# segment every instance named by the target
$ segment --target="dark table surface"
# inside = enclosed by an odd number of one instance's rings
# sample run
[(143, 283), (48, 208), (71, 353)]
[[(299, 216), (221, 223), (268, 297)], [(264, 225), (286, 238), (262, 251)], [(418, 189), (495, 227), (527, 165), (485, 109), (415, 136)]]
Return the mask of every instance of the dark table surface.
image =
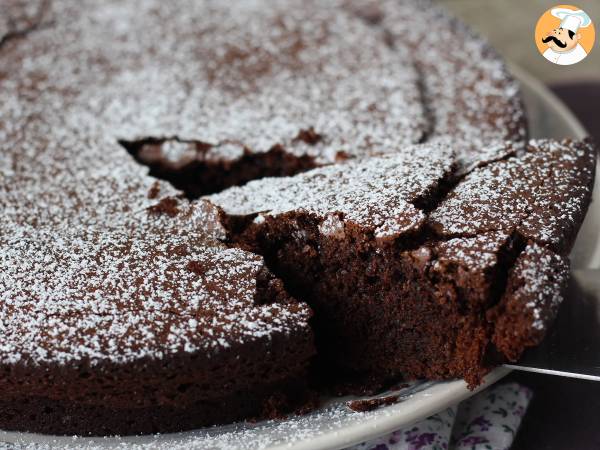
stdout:
[[(531, 388), (534, 392), (534, 396), (517, 435), (512, 450), (577, 450), (600, 449), (600, 382), (588, 381), (521, 372), (514, 372), (506, 379), (518, 382)], [(569, 106), (596, 141), (600, 145), (600, 82), (587, 82), (584, 83), (551, 85), (552, 90)]]

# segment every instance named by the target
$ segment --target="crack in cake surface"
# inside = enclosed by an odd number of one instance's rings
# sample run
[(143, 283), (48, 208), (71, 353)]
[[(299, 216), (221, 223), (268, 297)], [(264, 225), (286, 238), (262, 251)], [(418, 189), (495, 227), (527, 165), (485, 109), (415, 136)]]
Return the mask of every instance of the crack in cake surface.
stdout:
[(0, 51), (10, 41), (15, 39), (24, 38), (31, 33), (43, 27), (47, 27), (52, 24), (44, 20), (48, 12), (51, 0), (32, 0), (30, 1), (14, 2), (3, 6), (2, 16), (0, 18)]
[[(501, 144), (508, 140), (524, 144), (527, 138), (527, 125), (518, 84), (509, 74), (504, 64), (487, 42), (477, 36), (464, 24), (446, 14), (440, 6), (431, 1), (419, 2), (412, 0), (391, 0), (379, 1), (345, 0), (346, 7), (373, 27), (385, 33), (389, 45), (396, 49), (403, 48), (408, 49), (420, 74), (426, 115), (430, 116), (432, 128), (427, 140), (450, 136), (463, 150), (458, 156), (464, 166), (469, 167), (481, 160), (494, 158), (496, 148), (489, 144), (496, 143)], [(458, 40), (470, 42), (458, 52), (449, 52), (438, 43)], [(405, 23), (406, 11), (417, 8), (422, 12), (408, 28)], [(430, 31), (430, 23), (437, 23), (435, 34)]]
[[(149, 138), (137, 141), (120, 141), (121, 145), (140, 163), (150, 168), (150, 175), (168, 181), (177, 189), (183, 191), (188, 198), (194, 199), (206, 194), (220, 191), (232, 186), (242, 185), (249, 181), (266, 177), (293, 175), (313, 168), (318, 165), (314, 157), (309, 155), (296, 155), (287, 151), (281, 145), (276, 145), (267, 151), (258, 153), (252, 152), (240, 142), (229, 141), (214, 145), (199, 141), (170, 138), (165, 139)], [(314, 146), (319, 140), (316, 133), (310, 128), (299, 132), (300, 140)], [(346, 156), (341, 150), (334, 160), (339, 161)]]

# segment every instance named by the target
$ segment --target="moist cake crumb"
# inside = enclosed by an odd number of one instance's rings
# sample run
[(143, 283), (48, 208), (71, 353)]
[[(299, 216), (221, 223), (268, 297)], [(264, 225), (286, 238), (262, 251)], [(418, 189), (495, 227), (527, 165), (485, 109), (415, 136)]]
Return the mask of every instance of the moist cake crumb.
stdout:
[(399, 399), (399, 395), (389, 395), (391, 396), (380, 397), (372, 399), (366, 399), (347, 401), (347, 407), (356, 412), (372, 411), (382, 406), (390, 405), (396, 403)]
[(314, 323), (321, 377), (372, 379), (375, 373), (383, 383), (400, 376), (431, 379), (461, 377), (474, 387), (498, 361), (493, 347), (505, 358), (515, 361), (524, 349), (539, 342), (548, 323), (554, 318), (567, 281), (566, 260), (589, 203), (594, 178), (595, 148), (589, 141), (538, 141), (531, 141), (525, 150), (501, 160), (489, 162), (463, 174), (454, 154), (455, 144), (429, 143), (405, 148), (402, 152), (315, 169), (292, 177), (264, 178), (205, 198), (219, 208), (232, 245), (258, 252), (295, 297), (309, 304), (315, 312)]

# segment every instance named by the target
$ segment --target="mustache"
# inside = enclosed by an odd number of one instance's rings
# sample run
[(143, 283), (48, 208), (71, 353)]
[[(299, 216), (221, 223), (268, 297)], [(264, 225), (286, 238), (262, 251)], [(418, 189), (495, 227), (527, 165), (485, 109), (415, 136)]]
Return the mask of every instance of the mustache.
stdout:
[(557, 38), (554, 36), (547, 36), (546, 38), (542, 38), (542, 42), (545, 43), (549, 43), (547, 42), (553, 41), (557, 46), (561, 48), (565, 48), (567, 44), (562, 42)]

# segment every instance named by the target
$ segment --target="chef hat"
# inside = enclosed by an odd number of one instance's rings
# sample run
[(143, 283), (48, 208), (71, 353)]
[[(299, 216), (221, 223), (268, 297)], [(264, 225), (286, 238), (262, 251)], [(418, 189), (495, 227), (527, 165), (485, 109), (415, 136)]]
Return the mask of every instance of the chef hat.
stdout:
[(554, 8), (550, 11), (552, 15), (562, 20), (561, 21), (560, 27), (571, 31), (576, 33), (580, 27), (586, 27), (591, 24), (591, 20), (589, 16), (582, 10), (573, 10), (565, 8)]

